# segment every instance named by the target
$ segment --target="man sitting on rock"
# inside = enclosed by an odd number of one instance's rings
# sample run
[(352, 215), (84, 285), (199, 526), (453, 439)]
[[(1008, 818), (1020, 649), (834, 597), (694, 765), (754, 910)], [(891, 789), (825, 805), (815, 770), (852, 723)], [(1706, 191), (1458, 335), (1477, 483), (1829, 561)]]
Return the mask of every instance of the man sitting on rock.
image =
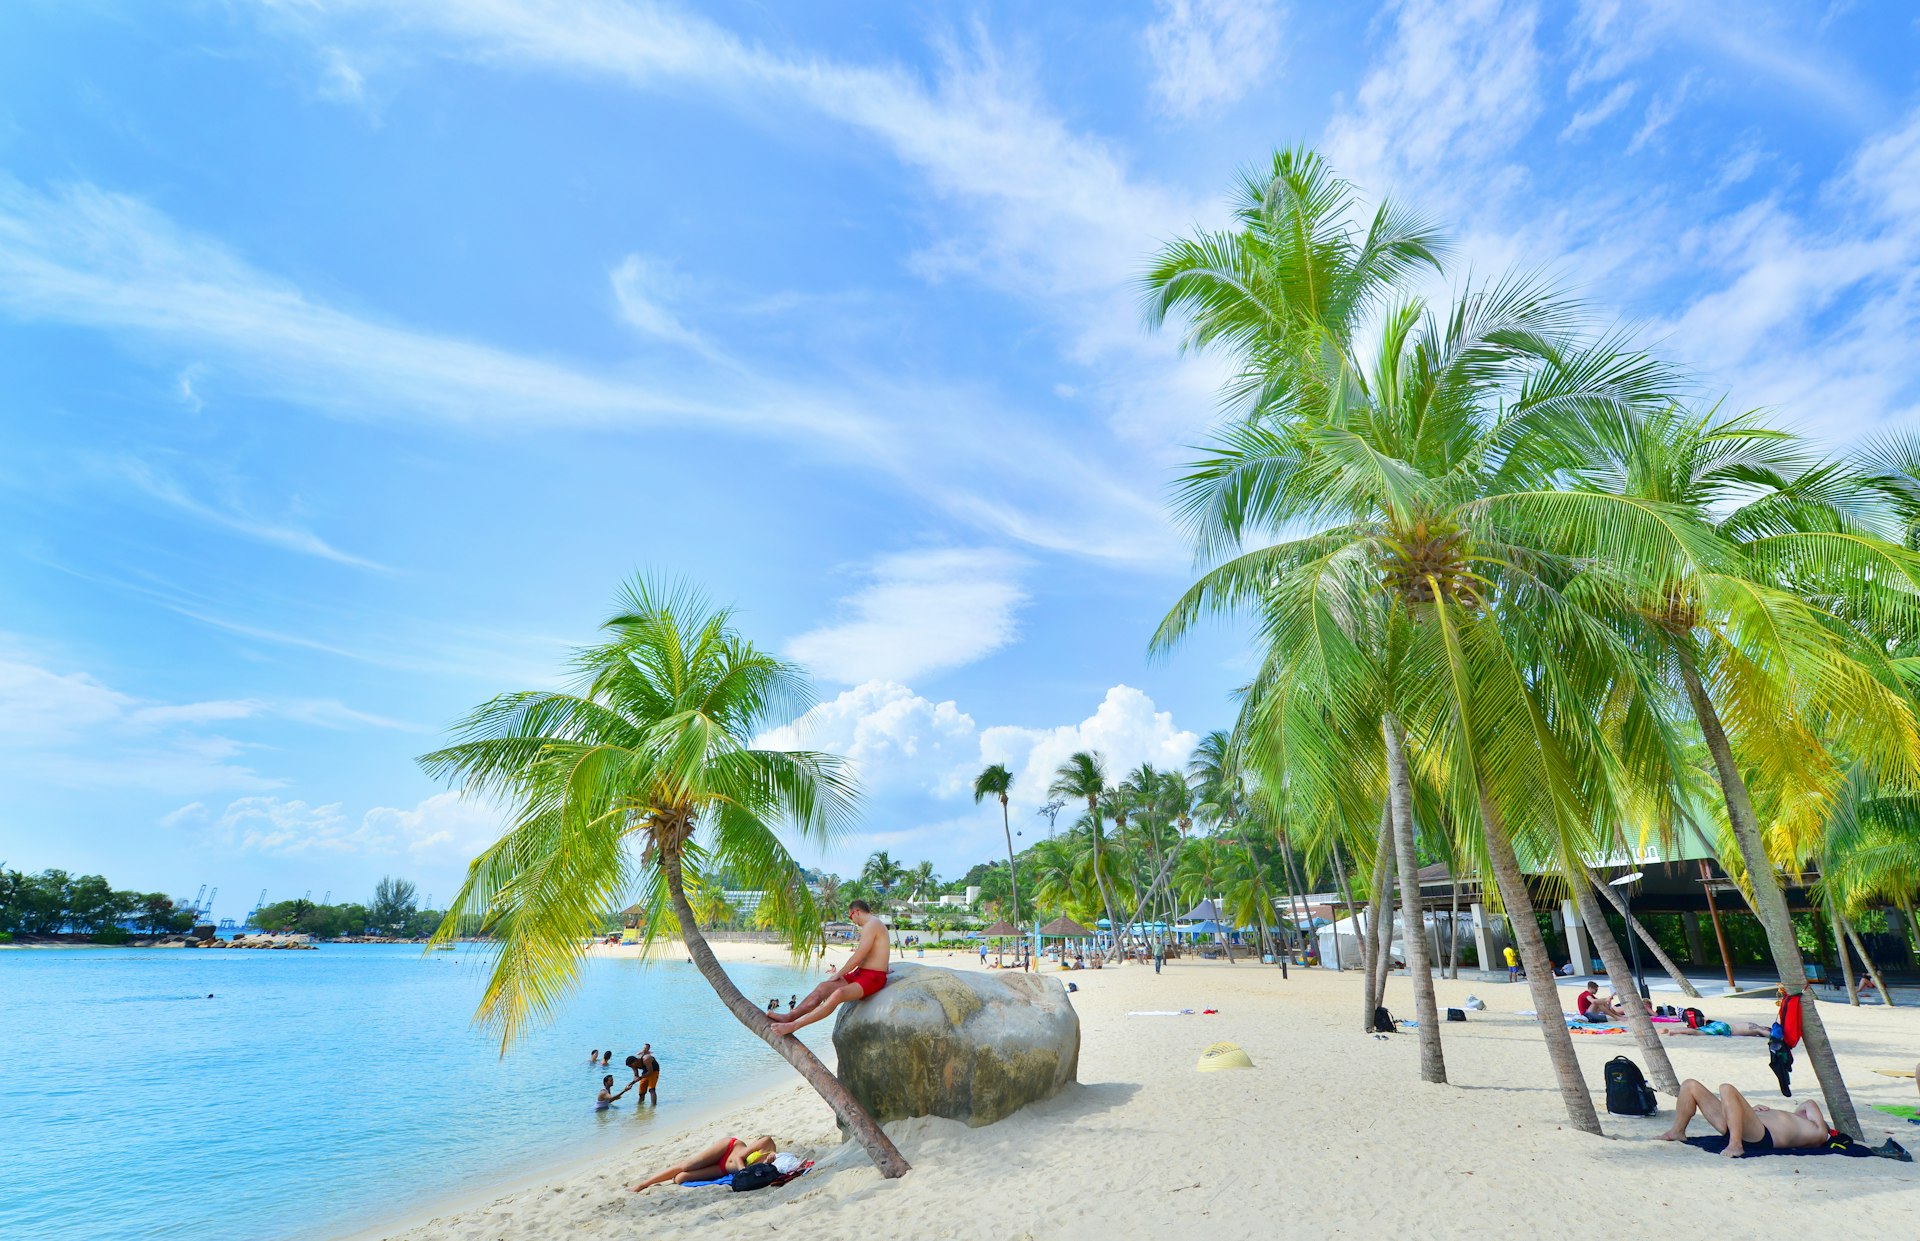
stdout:
[(825, 1018), (842, 1003), (857, 1001), (873, 995), (886, 985), (890, 948), (886, 925), (873, 915), (866, 900), (853, 900), (849, 906), (849, 917), (861, 930), (860, 939), (844, 965), (838, 969), (830, 968), (828, 978), (771, 1027), (774, 1033), (784, 1035)]

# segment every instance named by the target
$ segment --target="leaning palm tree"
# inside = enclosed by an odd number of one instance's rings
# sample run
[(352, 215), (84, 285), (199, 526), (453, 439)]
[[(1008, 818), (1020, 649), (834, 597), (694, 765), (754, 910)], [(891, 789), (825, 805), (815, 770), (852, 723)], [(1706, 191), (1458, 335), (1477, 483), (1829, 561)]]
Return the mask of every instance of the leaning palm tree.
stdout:
[(909, 876), (913, 889), (913, 900), (923, 901), (928, 891), (940, 886), (933, 862), (929, 860), (923, 860), (911, 869)]
[(908, 878), (908, 872), (904, 866), (892, 859), (887, 850), (873, 852), (863, 866), (861, 878), (884, 898), (890, 898), (897, 887)]
[(586, 944), (605, 910), (637, 901), (646, 910), (645, 943), (676, 928), (699, 971), (735, 1018), (791, 1063), (828, 1104), (886, 1177), (899, 1177), (910, 1167), (872, 1117), (803, 1043), (773, 1034), (765, 1014), (736, 987), (712, 953), (688, 895), (724, 872), (762, 891), (762, 902), (797, 954), (819, 942), (818, 909), (775, 827), (783, 824), (800, 840), (823, 846), (845, 830), (858, 795), (838, 756), (752, 748), (751, 740), (769, 721), (793, 718), (806, 706), (800, 670), (757, 649), (733, 629), (730, 615), (689, 592), (638, 580), (625, 587), (601, 643), (576, 650), (570, 690), (506, 693), (484, 704), (455, 725), (456, 743), (421, 758), (425, 771), (510, 808), (510, 829), (474, 860), (435, 937), (445, 942), (468, 917), (480, 921), (498, 953), (476, 1019), (498, 1032), (504, 1049), (576, 985)]
[(1008, 808), (1013, 775), (1004, 765), (995, 763), (982, 770), (975, 778), (972, 791), (976, 805), (989, 796), (996, 797), (1003, 811), (1003, 828), (1008, 854), (1013, 911), (1011, 920), (1016, 927), (1021, 924), (1020, 904), (1016, 861), (1013, 849)]
[(1079, 751), (1069, 756), (1056, 771), (1053, 781), (1048, 790), (1049, 796), (1084, 800), (1087, 806), (1087, 822), (1092, 859), (1093, 877), (1117, 944), (1120, 927), (1101, 862), (1103, 849), (1102, 800), (1108, 789), (1104, 759), (1097, 752)]

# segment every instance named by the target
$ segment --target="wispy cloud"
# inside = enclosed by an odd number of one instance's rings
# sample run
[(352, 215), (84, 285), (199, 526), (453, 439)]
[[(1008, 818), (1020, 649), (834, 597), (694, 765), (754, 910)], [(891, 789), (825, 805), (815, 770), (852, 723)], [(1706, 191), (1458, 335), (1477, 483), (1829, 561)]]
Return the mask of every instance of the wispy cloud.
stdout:
[(1284, 10), (1272, 0), (1159, 0), (1160, 18), (1147, 28), (1143, 37), (1157, 71), (1151, 88), (1160, 107), (1172, 117), (1187, 119), (1235, 102), (1262, 85), (1278, 59)]
[(868, 584), (842, 602), (843, 616), (829, 624), (800, 635), (787, 644), (787, 652), (824, 678), (844, 683), (908, 679), (974, 662), (1013, 642), (1017, 634), (1017, 612), (1027, 597), (1017, 583), (1018, 560), (994, 550), (938, 549), (887, 555), (867, 569)]
[(508, 822), (504, 812), (490, 804), (449, 791), (428, 797), (412, 807), (373, 806), (355, 822), (338, 802), (319, 804), (271, 795), (255, 795), (232, 800), (219, 812), (196, 800), (161, 817), (162, 827), (191, 829), (199, 840), (214, 837), (236, 852), (291, 856), (331, 855), (376, 857), (403, 856), (415, 862), (464, 861), (495, 840)]
[(1630, 81), (1617, 82), (1600, 100), (1577, 111), (1562, 130), (1560, 136), (1562, 140), (1571, 139), (1598, 125), (1618, 113), (1632, 97), (1637, 88), (1637, 83)]
[(105, 470), (145, 495), (199, 521), (261, 543), (363, 569), (389, 572), (385, 565), (340, 550), (309, 530), (259, 517), (237, 507), (219, 506), (199, 498), (176, 478), (146, 462), (125, 458), (102, 463)]

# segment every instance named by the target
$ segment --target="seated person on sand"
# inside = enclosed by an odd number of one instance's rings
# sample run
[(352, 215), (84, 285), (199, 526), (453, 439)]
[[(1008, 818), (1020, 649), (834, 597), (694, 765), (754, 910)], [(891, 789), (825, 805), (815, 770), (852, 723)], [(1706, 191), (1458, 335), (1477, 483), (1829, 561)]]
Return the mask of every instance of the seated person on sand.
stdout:
[(1816, 1102), (1809, 1100), (1790, 1113), (1750, 1104), (1732, 1084), (1722, 1084), (1718, 1096), (1694, 1078), (1682, 1082), (1677, 1097), (1675, 1123), (1659, 1140), (1676, 1141), (1684, 1137), (1689, 1122), (1697, 1112), (1719, 1133), (1729, 1138), (1725, 1156), (1738, 1158), (1750, 1147), (1757, 1153), (1778, 1149), (1799, 1149), (1825, 1145), (1832, 1134)]
[(717, 1141), (689, 1159), (673, 1165), (630, 1187), (632, 1191), (638, 1192), (669, 1180), (676, 1184), (712, 1180), (738, 1171), (750, 1164), (771, 1158), (778, 1150), (772, 1137), (763, 1135), (746, 1141), (731, 1137)]
[(1588, 980), (1585, 989), (1579, 995), (1576, 1002), (1579, 1018), (1591, 1024), (1610, 1024), (1625, 1018), (1625, 1009), (1616, 995), (1603, 998), (1598, 994), (1598, 981)]
[(859, 941), (842, 967), (829, 969), (829, 977), (771, 1027), (774, 1034), (789, 1035), (800, 1028), (823, 1019), (841, 1004), (870, 997), (886, 985), (890, 949), (886, 925), (872, 914), (870, 907), (864, 900), (853, 900), (849, 906), (849, 917), (861, 930)]
[(1661, 1030), (1663, 1034), (1689, 1036), (1702, 1035), (1768, 1038), (1771, 1032), (1770, 1026), (1743, 1020), (1717, 1020), (1705, 1022), (1697, 1028), (1676, 1027)]

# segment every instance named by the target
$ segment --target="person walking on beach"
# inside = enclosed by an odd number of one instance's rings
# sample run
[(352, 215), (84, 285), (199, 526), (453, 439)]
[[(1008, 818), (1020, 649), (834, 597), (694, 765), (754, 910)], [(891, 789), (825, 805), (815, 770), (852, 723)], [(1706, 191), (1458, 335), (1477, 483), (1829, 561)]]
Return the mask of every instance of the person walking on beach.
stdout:
[(1660, 1135), (1660, 1140), (1677, 1141), (1684, 1137), (1689, 1122), (1697, 1114), (1705, 1118), (1715, 1131), (1729, 1138), (1724, 1154), (1731, 1158), (1738, 1158), (1751, 1146), (1757, 1154), (1773, 1150), (1801, 1149), (1824, 1145), (1832, 1134), (1816, 1102), (1809, 1100), (1790, 1113), (1750, 1104), (1733, 1085), (1723, 1083), (1717, 1096), (1696, 1079), (1682, 1081), (1677, 1097), (1675, 1121), (1669, 1131)]
[(860, 929), (860, 939), (842, 967), (829, 969), (828, 979), (815, 989), (781, 1021), (772, 1024), (773, 1034), (790, 1035), (797, 1029), (821, 1020), (841, 1004), (870, 997), (886, 985), (890, 948), (885, 924), (873, 914), (866, 900), (854, 900), (849, 907), (849, 917)]
[(636, 1085), (636, 1081), (631, 1081), (617, 1092), (612, 1091), (614, 1077), (609, 1074), (603, 1077), (603, 1083), (596, 1100), (596, 1110), (606, 1110), (616, 1101)]
[(638, 1057), (638, 1083), (640, 1092), (636, 1097), (636, 1105), (644, 1098), (657, 1106), (657, 1086), (660, 1074), (660, 1064), (650, 1051), (651, 1044), (644, 1044)]

